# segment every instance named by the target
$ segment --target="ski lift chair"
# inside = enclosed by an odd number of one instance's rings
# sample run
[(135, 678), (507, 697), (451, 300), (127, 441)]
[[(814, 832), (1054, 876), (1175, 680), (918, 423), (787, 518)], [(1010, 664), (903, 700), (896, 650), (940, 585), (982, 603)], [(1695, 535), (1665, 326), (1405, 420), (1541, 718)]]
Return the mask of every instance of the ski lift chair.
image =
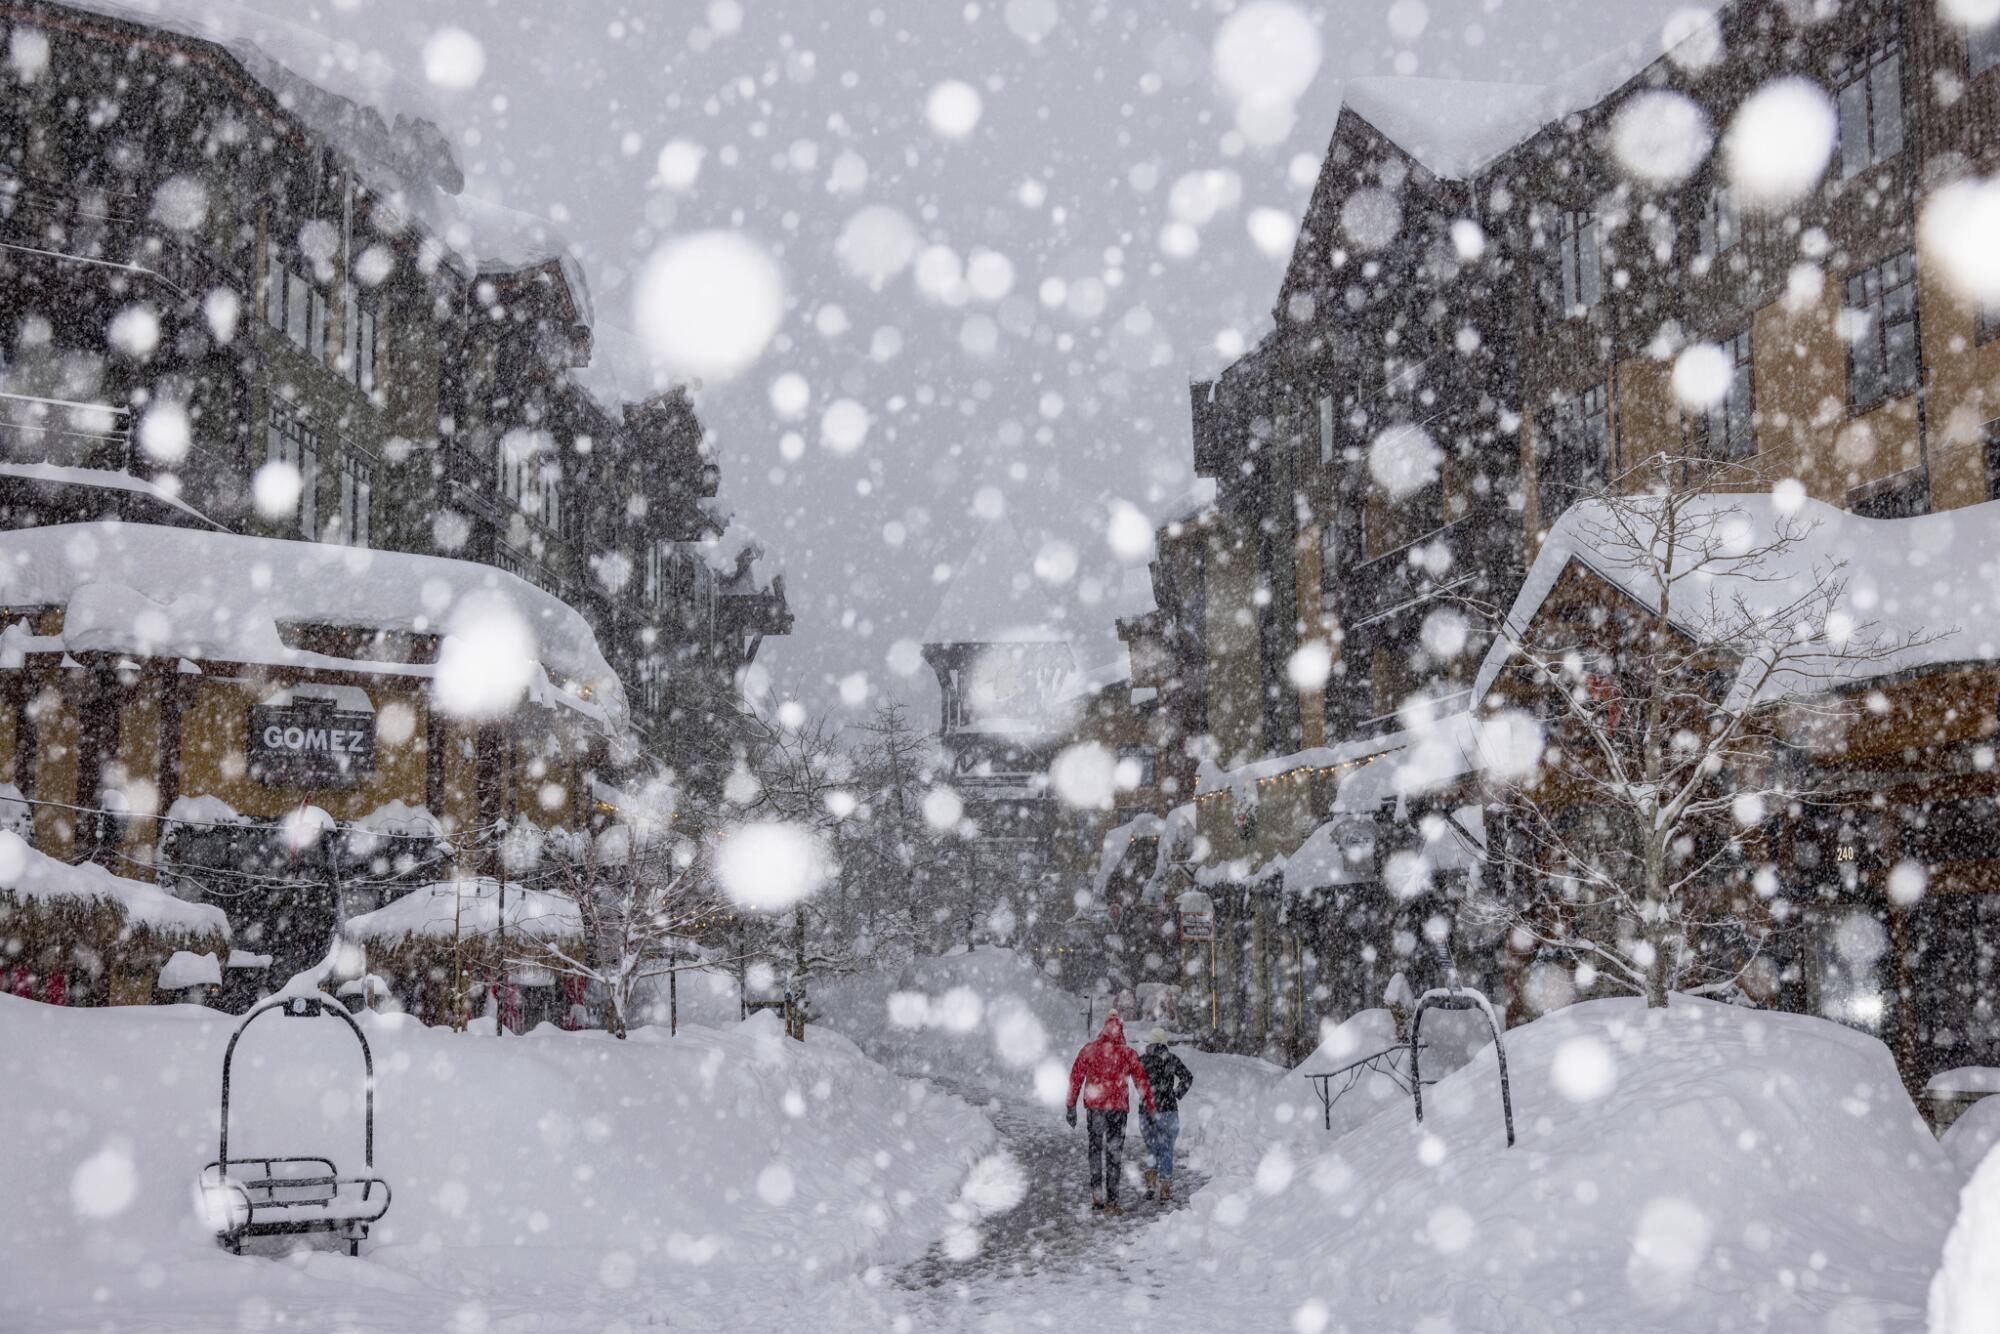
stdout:
[[(392, 1193), (386, 1180), (373, 1174), (374, 1086), (372, 1055), (361, 1029), (345, 1007), (331, 997), (316, 994), (275, 997), (251, 1010), (228, 1042), (222, 1070), (219, 1158), (204, 1167), (200, 1180), (202, 1198), (217, 1229), (217, 1242), (239, 1255), (246, 1237), (323, 1232), (336, 1233), (347, 1242), (350, 1255), (355, 1257), (371, 1226), (387, 1213)], [(233, 1158), (229, 1155), (231, 1068), (236, 1046), (249, 1026), (270, 1012), (293, 1020), (335, 1016), (346, 1024), (361, 1047), (364, 1069), (364, 1174), (344, 1177), (332, 1159), (315, 1155)]]

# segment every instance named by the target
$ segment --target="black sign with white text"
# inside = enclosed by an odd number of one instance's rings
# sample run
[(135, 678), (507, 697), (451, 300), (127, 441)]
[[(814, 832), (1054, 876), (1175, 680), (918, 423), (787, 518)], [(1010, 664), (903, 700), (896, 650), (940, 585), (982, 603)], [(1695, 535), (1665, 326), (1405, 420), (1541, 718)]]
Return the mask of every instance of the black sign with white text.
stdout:
[(283, 705), (253, 705), (249, 712), (246, 754), (252, 776), (269, 786), (340, 787), (357, 785), (374, 772), (376, 719), (372, 712), (340, 710), (327, 701), (297, 699)]

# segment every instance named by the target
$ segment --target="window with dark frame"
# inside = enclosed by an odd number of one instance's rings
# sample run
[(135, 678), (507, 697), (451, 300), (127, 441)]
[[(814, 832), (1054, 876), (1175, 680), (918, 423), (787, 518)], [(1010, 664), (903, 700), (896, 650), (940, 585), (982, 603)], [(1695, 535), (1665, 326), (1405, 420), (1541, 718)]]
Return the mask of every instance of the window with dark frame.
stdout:
[(326, 360), (326, 332), (327, 300), (320, 288), (300, 272), (284, 263), (273, 250), (267, 256), (266, 275), (265, 318), (271, 327), (285, 334), (304, 354), (322, 362)]
[(1905, 138), (1900, 37), (1891, 27), (1868, 46), (1850, 53), (1834, 69), (1838, 111), (1841, 177), (1845, 180), (1900, 153)]
[(365, 297), (353, 282), (345, 286), (343, 346), (340, 370), (363, 394), (372, 394), (377, 387), (378, 367), (379, 318), (377, 305)]
[(1731, 378), (1728, 392), (1721, 402), (1707, 409), (1688, 425), (1698, 436), (1698, 450), (1707, 457), (1723, 460), (1740, 460), (1755, 454), (1753, 357), (1751, 333), (1746, 330), (1719, 343), (1731, 363)]
[(1704, 201), (1699, 226), (1699, 253), (1713, 257), (1719, 257), (1736, 247), (1741, 235), (1741, 223), (1733, 188), (1718, 181), (1711, 186)]
[(1856, 325), (1850, 336), (1848, 397), (1851, 408), (1865, 408), (1916, 389), (1919, 379), (1917, 294), (1913, 254), (1907, 250), (1850, 276), (1845, 285), (1845, 302)]
[(2000, 20), (1967, 30), (1968, 77), (1974, 79), (2000, 65)]
[(1538, 418), (1535, 445), (1537, 465), (1537, 496), (1541, 525), (1547, 529), (1578, 495), (1602, 487), (1609, 477), (1610, 443), (1607, 390), (1601, 383), (1550, 405)]
[(1987, 483), (1987, 499), (2000, 501), (2000, 418), (1986, 423), (1983, 429), (1983, 453)]
[(1544, 314), (1552, 321), (1583, 316), (1597, 305), (1601, 295), (1600, 223), (1595, 213), (1584, 210), (1566, 210), (1559, 213), (1553, 242), (1556, 252), (1543, 285)]
[(273, 395), (267, 418), (267, 463), (286, 463), (297, 470), (301, 485), (297, 514), (298, 531), (309, 540), (317, 540), (317, 501), (320, 449), (320, 437), (299, 410)]
[(1873, 519), (1896, 519), (1920, 516), (1930, 512), (1928, 489), (1924, 473), (1918, 469), (1911, 469), (1867, 488), (1851, 500), (1849, 508), (1858, 516)]

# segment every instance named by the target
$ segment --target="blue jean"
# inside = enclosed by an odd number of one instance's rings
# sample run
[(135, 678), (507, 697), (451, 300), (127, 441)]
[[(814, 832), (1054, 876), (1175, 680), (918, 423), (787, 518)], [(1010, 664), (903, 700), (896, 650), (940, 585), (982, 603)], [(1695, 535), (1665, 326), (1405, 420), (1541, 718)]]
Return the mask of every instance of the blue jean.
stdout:
[(1145, 1164), (1148, 1169), (1156, 1170), (1162, 1179), (1171, 1181), (1174, 1173), (1174, 1153), (1179, 1127), (1179, 1113), (1175, 1110), (1158, 1112), (1144, 1130), (1145, 1152)]

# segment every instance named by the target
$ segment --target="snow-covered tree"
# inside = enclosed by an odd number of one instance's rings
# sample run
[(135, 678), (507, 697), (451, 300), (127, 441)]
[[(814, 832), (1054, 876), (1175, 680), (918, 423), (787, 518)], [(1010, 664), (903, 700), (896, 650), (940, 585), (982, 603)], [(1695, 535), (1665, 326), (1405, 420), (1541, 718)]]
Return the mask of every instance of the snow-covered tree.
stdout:
[(1837, 723), (1852, 699), (1838, 692), (1914, 642), (1858, 618), (1840, 562), (1815, 558), (1807, 543), (1812, 527), (1748, 465), (1664, 453), (1644, 460), (1567, 509), (1546, 540), (1610, 586), (1609, 596), (1573, 595), (1559, 583), (1495, 622), (1509, 657), (1495, 692), (1540, 713), (1547, 743), (1538, 762), (1492, 780), (1498, 812), (1488, 850), (1503, 887), (1468, 903), (1472, 918), (1508, 928), (1515, 948), (1569, 959), (1584, 982), (1599, 978), (1663, 1006), (1672, 990), (1721, 995), (1736, 990), (1787, 915), (1773, 872), (1758, 865), (1766, 823), (1811, 798), (1790, 752)]
[(622, 1039), (627, 1035), (637, 1003), (656, 981), (678, 970), (711, 966), (716, 960), (707, 944), (729, 921), (729, 907), (716, 891), (701, 841), (675, 831), (666, 819), (650, 820), (641, 815), (607, 828), (594, 839), (574, 839), (541, 860), (530, 877), (536, 888), (572, 902), (582, 922), (581, 948), (539, 940), (510, 958), (511, 965), (538, 967), (589, 983), (605, 997), (607, 1030)]

